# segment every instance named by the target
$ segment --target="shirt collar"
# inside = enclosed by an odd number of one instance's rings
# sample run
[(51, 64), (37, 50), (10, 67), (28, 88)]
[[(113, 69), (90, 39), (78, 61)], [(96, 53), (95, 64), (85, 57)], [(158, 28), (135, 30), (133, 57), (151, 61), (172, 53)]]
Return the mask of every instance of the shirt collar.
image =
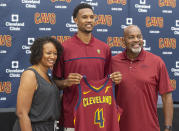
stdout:
[(88, 45), (88, 46), (93, 44), (94, 42), (93, 43), (94, 39), (94, 37), (95, 36), (91, 35), (91, 39), (89, 43), (87, 44), (86, 44), (83, 42), (82, 42), (80, 38), (79, 39), (76, 32), (74, 35), (75, 40), (79, 42), (76, 42), (83, 45)]
[[(138, 61), (143, 60), (144, 60), (144, 59), (146, 55), (146, 53), (142, 47), (142, 49), (140, 53), (136, 59), (134, 61), (140, 60)], [(126, 49), (122, 52), (122, 56), (121, 59), (128, 59), (129, 60), (127, 57), (127, 52), (126, 54), (127, 50)]]

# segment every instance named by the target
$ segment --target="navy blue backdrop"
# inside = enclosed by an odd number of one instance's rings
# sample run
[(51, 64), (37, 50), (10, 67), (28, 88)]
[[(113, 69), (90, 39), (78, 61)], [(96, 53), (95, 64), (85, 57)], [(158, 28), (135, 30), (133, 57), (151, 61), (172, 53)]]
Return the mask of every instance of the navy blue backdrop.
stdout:
[(177, 89), (173, 93), (173, 97), (174, 101), (179, 101), (179, 91), (176, 87), (177, 83), (179, 80), (179, 51), (177, 51), (177, 42), (179, 39), (179, 14), (178, 16), (179, 8), (179, 1), (173, 0), (42, 0), (0, 0), (0, 109), (14, 109), (16, 104), (16, 100), (18, 87), (21, 73), (30, 65), (29, 60), (30, 48), (35, 38), (43, 36), (53, 36), (61, 42), (69, 38), (78, 30), (72, 18), (73, 8), (78, 4), (84, 2), (91, 4), (93, 6), (96, 17), (96, 25), (93, 32), (94, 36), (107, 43), (111, 48), (112, 54), (115, 55), (121, 52), (124, 48), (121, 41), (121, 37), (123, 36), (123, 30), (127, 25), (136, 24), (142, 29), (145, 44), (144, 49), (162, 57), (166, 64), (173, 88)]

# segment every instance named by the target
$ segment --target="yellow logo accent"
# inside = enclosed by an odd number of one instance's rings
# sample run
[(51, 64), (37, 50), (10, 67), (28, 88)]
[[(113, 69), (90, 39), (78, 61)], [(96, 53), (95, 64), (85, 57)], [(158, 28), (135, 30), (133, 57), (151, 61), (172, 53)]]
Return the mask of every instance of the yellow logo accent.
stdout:
[(76, 116), (74, 119), (74, 126), (76, 121)]
[(96, 87), (91, 85), (90, 86), (96, 90), (100, 90), (103, 86), (102, 84), (100, 87)]
[(106, 94), (108, 90), (108, 89), (112, 87), (111, 86), (107, 86), (105, 92)]
[(97, 48), (97, 53), (100, 54), (101, 53), (99, 48), (98, 50)]
[(120, 114), (118, 117), (118, 123), (120, 120)]
[(83, 93), (84, 95), (90, 93), (92, 91), (83, 91)]

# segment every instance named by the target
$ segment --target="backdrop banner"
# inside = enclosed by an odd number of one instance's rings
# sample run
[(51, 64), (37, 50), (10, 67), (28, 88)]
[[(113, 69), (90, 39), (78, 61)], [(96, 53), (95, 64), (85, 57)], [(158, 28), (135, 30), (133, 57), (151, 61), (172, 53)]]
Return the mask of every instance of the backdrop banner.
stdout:
[(179, 83), (179, 49), (177, 52), (177, 41), (179, 41), (179, 14), (178, 16), (179, 8), (179, 1), (173, 0), (101, 0), (0, 0), (0, 108), (15, 108), (16, 104), (17, 91), (18, 89), (21, 73), (30, 65), (29, 61), (30, 47), (36, 38), (44, 36), (52, 36), (61, 42), (61, 43), (70, 38), (77, 30), (77, 26), (74, 22), (72, 16), (73, 10), (76, 5), (80, 3), (89, 3), (93, 7), (96, 19), (96, 25), (93, 31), (93, 35), (107, 44), (111, 47), (112, 55), (116, 55), (124, 50), (124, 45), (122, 44), (123, 30), (126, 26), (133, 24), (138, 25), (142, 31), (144, 39), (144, 49), (153, 53), (161, 57), (166, 64), (171, 81), (172, 86), (176, 90), (173, 93), (173, 97), (174, 101), (179, 101), (179, 91), (176, 87), (178, 81)]

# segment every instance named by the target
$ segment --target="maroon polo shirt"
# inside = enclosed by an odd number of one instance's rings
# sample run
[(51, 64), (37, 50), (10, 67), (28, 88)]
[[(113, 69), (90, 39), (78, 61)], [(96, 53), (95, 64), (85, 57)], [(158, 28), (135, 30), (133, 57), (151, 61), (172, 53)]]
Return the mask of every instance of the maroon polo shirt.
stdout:
[(170, 81), (166, 67), (163, 61), (160, 57), (153, 54), (149, 52), (142, 50), (138, 57), (133, 61), (129, 60), (126, 56), (126, 51), (117, 55), (112, 57), (112, 72), (119, 71), (121, 72), (123, 77), (121, 82), (117, 88), (116, 91), (117, 102), (124, 111), (120, 121), (120, 127), (121, 131), (160, 131), (157, 113), (157, 107), (158, 93), (162, 94), (173, 91), (173, 89), (170, 84)]
[[(111, 57), (111, 52), (109, 46), (105, 43), (99, 40), (92, 36), (91, 40), (90, 41), (88, 45), (84, 43), (78, 38), (76, 34), (72, 37), (72, 38), (67, 40), (63, 43), (64, 49), (63, 55), (61, 59), (58, 63), (54, 68), (53, 71), (53, 75), (60, 78), (64, 78), (66, 79), (70, 72), (71, 73), (78, 73), (82, 75), (86, 75), (89, 81), (90, 80), (98, 80), (102, 79), (108, 74)], [(64, 127), (74, 127), (73, 110), (77, 97), (77, 93), (78, 89), (73, 87), (68, 87), (64, 89), (63, 96), (63, 107), (62, 107), (64, 118)]]

